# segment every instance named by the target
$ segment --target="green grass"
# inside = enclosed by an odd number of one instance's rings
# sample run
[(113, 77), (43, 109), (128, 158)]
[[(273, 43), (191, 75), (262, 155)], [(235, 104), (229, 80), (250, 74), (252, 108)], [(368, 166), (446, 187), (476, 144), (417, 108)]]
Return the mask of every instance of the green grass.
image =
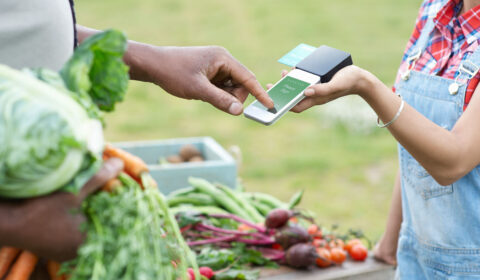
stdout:
[[(155, 86), (132, 82), (125, 102), (107, 118), (107, 136), (110, 141), (152, 139), (211, 135), (225, 147), (237, 145), (241, 148), (244, 158), (240, 173), (247, 189), (268, 192), (286, 200), (299, 188), (307, 191), (301, 206), (316, 212), (321, 223), (327, 225), (338, 223), (344, 228), (351, 227), (361, 228), (375, 239), (383, 232), (397, 166), (395, 142), (388, 132), (380, 129), (372, 134), (352, 134), (340, 126), (325, 128), (318, 113), (322, 108), (318, 107), (299, 115), (289, 114), (272, 127), (265, 127), (244, 118), (229, 116), (202, 102), (176, 99)], [(238, 0), (125, 0), (107, 1), (81, 0), (76, 2), (78, 23), (100, 29), (114, 27), (125, 31), (131, 39), (159, 45), (222, 45), (256, 74), (262, 84), (278, 80), (280, 70), (285, 68), (275, 61), (300, 42), (316, 45), (327, 44), (350, 52), (356, 64), (371, 71), (387, 84), (392, 84), (407, 40), (413, 28), (420, 0), (340, 0), (336, 1)]]

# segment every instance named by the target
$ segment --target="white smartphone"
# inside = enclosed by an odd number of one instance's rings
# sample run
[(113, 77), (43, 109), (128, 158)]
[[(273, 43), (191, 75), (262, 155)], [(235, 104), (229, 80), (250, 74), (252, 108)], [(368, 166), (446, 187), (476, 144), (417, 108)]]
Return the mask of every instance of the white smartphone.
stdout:
[(311, 85), (318, 83), (320, 81), (320, 77), (316, 75), (297, 69), (291, 71), (271, 88), (267, 92), (272, 99), (275, 105), (273, 109), (268, 109), (256, 100), (252, 103), (244, 110), (244, 114), (246, 117), (266, 125), (270, 125), (274, 123), (284, 114), (301, 101), (304, 97), (304, 90)]

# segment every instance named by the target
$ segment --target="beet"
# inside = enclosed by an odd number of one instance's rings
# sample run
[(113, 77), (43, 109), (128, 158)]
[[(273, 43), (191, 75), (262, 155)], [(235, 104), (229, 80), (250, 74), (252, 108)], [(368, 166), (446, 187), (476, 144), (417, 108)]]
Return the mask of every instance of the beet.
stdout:
[(301, 243), (309, 242), (311, 240), (311, 236), (308, 234), (307, 230), (299, 226), (295, 225), (294, 226), (290, 226), (284, 227), (279, 230), (275, 233), (275, 239), (276, 243), (279, 243), (282, 247), (286, 249), (296, 244)]
[(300, 243), (292, 246), (287, 250), (286, 255), (286, 263), (290, 266), (296, 268), (307, 268), (310, 266), (315, 264), (318, 256), (315, 247), (312, 245), (304, 243)]
[(286, 209), (282, 209), (278, 208), (271, 211), (269, 213), (266, 218), (265, 222), (265, 226), (268, 228), (278, 228), (282, 227), (287, 224), (287, 223), (292, 216), (292, 212)]

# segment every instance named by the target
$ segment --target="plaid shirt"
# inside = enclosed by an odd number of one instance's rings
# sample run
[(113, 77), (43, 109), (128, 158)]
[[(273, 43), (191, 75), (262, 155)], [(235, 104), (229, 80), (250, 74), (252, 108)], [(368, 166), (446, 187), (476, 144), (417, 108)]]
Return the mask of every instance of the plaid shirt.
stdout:
[[(435, 26), (430, 39), (425, 50), (415, 64), (414, 70), (451, 79), (455, 78), (458, 68), (463, 60), (478, 47), (480, 38), (480, 9), (480, 5), (473, 8), (461, 15), (458, 15), (462, 7), (463, 1), (459, 0), (425, 0), (420, 9), (415, 28), (406, 48), (399, 71), (397, 78), (398, 83), (401, 73), (407, 69), (408, 65), (406, 61), (410, 49), (418, 39), (423, 28), (429, 17), (434, 17)], [(474, 78), (468, 81), (465, 99), (464, 110), (468, 104), (480, 79), (480, 72)]]

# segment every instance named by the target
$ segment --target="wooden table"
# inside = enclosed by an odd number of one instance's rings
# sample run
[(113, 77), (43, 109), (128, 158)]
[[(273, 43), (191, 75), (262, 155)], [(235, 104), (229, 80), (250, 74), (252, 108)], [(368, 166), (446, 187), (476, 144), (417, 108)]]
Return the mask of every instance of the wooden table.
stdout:
[(389, 280), (394, 279), (394, 274), (395, 272), (394, 267), (386, 264), (375, 261), (373, 258), (369, 257), (365, 262), (356, 262), (348, 260), (340, 266), (332, 267), (324, 269), (314, 268), (307, 270), (296, 270), (286, 267), (281, 267), (277, 269), (263, 269), (260, 275), (260, 279), (265, 280), (341, 280), (353, 279), (358, 280)]

